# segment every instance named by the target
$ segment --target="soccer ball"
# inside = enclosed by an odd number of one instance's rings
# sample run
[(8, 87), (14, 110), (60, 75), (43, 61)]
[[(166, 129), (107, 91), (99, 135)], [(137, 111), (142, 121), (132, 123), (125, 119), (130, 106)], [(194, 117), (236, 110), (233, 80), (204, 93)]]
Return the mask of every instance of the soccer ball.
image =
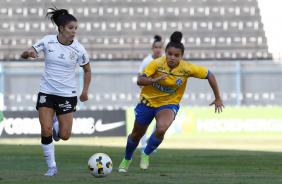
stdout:
[(111, 173), (113, 166), (113, 164), (111, 158), (107, 155), (103, 153), (97, 153), (93, 155), (92, 155), (89, 160), (88, 163), (88, 169), (89, 169), (91, 174), (96, 177), (101, 178), (101, 177), (105, 177)]

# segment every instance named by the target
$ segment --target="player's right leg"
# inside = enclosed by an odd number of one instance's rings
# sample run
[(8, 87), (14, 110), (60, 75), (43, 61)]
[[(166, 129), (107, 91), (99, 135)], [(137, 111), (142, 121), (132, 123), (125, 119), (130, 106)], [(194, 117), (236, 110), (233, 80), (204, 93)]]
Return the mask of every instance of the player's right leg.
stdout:
[(121, 172), (127, 172), (128, 170), (129, 165), (131, 162), (133, 154), (138, 145), (141, 138), (144, 134), (146, 131), (148, 127), (148, 125), (144, 126), (140, 125), (137, 121), (136, 119), (135, 122), (134, 127), (132, 133), (128, 136), (127, 143), (126, 147), (125, 156), (120, 165), (118, 169), (120, 173)]
[(55, 159), (55, 150), (52, 138), (52, 126), (53, 118), (55, 110), (55, 102), (54, 95), (51, 95), (39, 92), (36, 107), (39, 113), (39, 119), (41, 127), (41, 136), (42, 136), (41, 140), (42, 146), (44, 153), (45, 158), (49, 168), (45, 175), (48, 176), (52, 176), (57, 174), (56, 164)]
[(55, 159), (55, 150), (52, 138), (52, 120), (54, 113), (54, 109), (46, 107), (40, 107), (38, 108), (39, 114), (39, 119), (41, 126), (41, 133), (42, 137), (41, 140), (42, 146), (44, 153), (45, 158), (48, 165), (48, 170), (45, 175), (48, 176), (50, 176), (57, 175), (57, 171)]
[(148, 107), (144, 105), (140, 104), (138, 104), (135, 109), (135, 120), (134, 127), (131, 134), (128, 136), (126, 148), (125, 152), (125, 156), (119, 167), (119, 172), (127, 172), (132, 156), (135, 150), (138, 145), (140, 140), (147, 130), (148, 127), (155, 115), (155, 108)]

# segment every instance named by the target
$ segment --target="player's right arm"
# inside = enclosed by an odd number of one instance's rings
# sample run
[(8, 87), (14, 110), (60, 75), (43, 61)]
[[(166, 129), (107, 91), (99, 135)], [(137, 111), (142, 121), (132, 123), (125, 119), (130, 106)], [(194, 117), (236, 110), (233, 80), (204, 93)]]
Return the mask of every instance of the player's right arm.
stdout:
[(151, 78), (152, 75), (158, 70), (158, 66), (156, 61), (155, 60), (153, 61), (148, 65), (147, 66), (144, 70), (140, 75), (137, 81), (137, 85), (141, 86), (145, 86), (161, 81), (166, 79), (167, 77), (167, 75), (162, 75), (155, 78)]
[(163, 75), (162, 75), (156, 78), (149, 78), (145, 76), (142, 76), (138, 78), (137, 83), (138, 85), (145, 86), (161, 81), (166, 79), (167, 78), (167, 74)]
[(45, 43), (49, 38), (50, 40), (50, 35), (48, 35), (46, 36), (33, 45), (27, 50), (22, 53), (21, 56), (23, 59), (27, 59), (31, 57), (34, 58), (38, 57), (38, 53), (44, 50), (45, 48)]
[(30, 57), (34, 58), (38, 57), (38, 55), (34, 48), (32, 47), (28, 48), (30, 49), (24, 51), (21, 55), (21, 58), (26, 59), (30, 58)]
[[(142, 89), (144, 86), (137, 85)], [(139, 77), (141, 73), (140, 74), (139, 72), (137, 77), (139, 78)]]

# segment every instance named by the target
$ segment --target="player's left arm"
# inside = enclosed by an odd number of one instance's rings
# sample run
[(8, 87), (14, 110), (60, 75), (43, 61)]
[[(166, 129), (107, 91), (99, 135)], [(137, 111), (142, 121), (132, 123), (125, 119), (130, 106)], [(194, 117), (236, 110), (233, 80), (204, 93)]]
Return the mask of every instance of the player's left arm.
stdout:
[(90, 63), (87, 64), (83, 66), (84, 74), (84, 83), (83, 90), (80, 96), (80, 101), (83, 102), (88, 100), (88, 89), (90, 84), (91, 78), (91, 70)]
[(213, 91), (215, 96), (215, 100), (210, 104), (210, 106), (215, 105), (215, 113), (217, 113), (218, 111), (218, 113), (222, 112), (222, 107), (224, 107), (222, 99), (221, 99), (219, 90), (217, 82), (215, 77), (210, 71), (208, 78), (209, 83)]

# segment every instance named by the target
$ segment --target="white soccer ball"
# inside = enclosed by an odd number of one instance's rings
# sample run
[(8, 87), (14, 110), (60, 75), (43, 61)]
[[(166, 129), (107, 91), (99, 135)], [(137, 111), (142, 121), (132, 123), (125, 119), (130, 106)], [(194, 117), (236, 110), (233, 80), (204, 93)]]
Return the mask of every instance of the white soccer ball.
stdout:
[(96, 177), (101, 178), (101, 177), (105, 177), (111, 173), (113, 166), (113, 164), (111, 158), (107, 155), (103, 153), (97, 153), (93, 155), (92, 155), (88, 162), (88, 169), (89, 169), (91, 174)]

